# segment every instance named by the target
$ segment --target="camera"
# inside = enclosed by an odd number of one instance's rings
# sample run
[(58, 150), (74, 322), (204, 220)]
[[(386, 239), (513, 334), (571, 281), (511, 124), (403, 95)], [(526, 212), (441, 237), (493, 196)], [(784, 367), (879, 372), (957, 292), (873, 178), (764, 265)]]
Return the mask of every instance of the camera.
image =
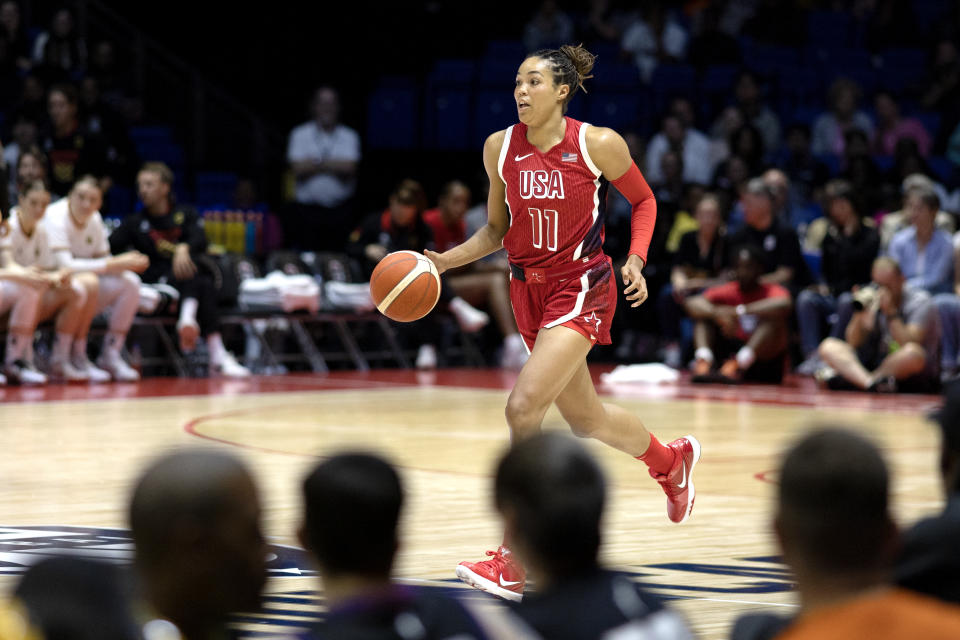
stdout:
[(852, 307), (854, 311), (862, 311), (867, 307), (871, 306), (876, 299), (879, 292), (878, 286), (872, 284), (861, 288), (852, 295)]

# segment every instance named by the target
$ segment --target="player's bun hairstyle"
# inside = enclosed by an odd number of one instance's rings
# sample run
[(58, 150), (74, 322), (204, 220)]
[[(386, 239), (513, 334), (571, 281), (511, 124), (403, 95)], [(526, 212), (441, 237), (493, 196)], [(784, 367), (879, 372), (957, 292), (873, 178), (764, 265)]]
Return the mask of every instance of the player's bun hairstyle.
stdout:
[(540, 49), (527, 57), (538, 57), (550, 63), (555, 85), (568, 84), (570, 90), (563, 105), (564, 113), (573, 96), (580, 88), (587, 92), (582, 82), (594, 76), (590, 73), (594, 66), (596, 56), (580, 45), (564, 45), (557, 49)]

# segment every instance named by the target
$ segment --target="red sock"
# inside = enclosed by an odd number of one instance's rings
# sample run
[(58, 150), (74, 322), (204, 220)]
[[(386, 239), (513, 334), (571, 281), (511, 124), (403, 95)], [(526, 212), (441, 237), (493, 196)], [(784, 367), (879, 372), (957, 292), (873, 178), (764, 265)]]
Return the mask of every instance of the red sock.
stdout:
[(655, 436), (651, 433), (649, 446), (646, 452), (636, 458), (647, 464), (650, 469), (656, 473), (665, 475), (669, 473), (675, 461), (675, 451), (659, 442)]

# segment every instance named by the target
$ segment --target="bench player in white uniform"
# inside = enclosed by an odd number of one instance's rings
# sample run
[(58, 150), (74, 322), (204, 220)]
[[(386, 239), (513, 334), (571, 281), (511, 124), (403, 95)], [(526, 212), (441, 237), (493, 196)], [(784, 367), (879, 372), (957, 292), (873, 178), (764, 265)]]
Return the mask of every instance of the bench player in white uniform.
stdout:
[(109, 317), (108, 332), (95, 367), (87, 356), (87, 337), (85, 332), (73, 340), (72, 359), (74, 366), (87, 371), (91, 380), (101, 378), (104, 370), (115, 380), (128, 382), (138, 380), (140, 375), (123, 360), (121, 350), (138, 308), (140, 279), (137, 273), (143, 272), (149, 265), (149, 258), (135, 250), (114, 256), (110, 255), (107, 230), (98, 210), (102, 203), (102, 192), (94, 176), (84, 176), (75, 183), (68, 196), (53, 203), (47, 208), (44, 221), (51, 249), (56, 257), (58, 266), (69, 268), (73, 273), (92, 272), (98, 276), (98, 291), (96, 312), (108, 311)]
[[(69, 382), (90, 380), (90, 374), (85, 370), (74, 366), (70, 360), (71, 347), (76, 337), (86, 335), (91, 320), (96, 313), (98, 282), (97, 275), (88, 272), (72, 275), (68, 268), (58, 268), (56, 259), (50, 248), (46, 227), (41, 222), (52, 197), (42, 181), (36, 180), (27, 183), (20, 188), (17, 206), (11, 210), (6, 234), (0, 237), (0, 266), (14, 270), (28, 271), (32, 275), (46, 278), (48, 285), (41, 295), (37, 318), (37, 324), (55, 317), (55, 337), (49, 371), (52, 378)], [(24, 361), (33, 363), (31, 343)], [(102, 376), (97, 381), (108, 381), (109, 375), (102, 371)], [(85, 320), (85, 326), (80, 325)]]
[[(41, 274), (3, 262), (0, 266), (0, 317), (8, 317), (7, 333), (3, 372), (0, 376), (0, 386), (9, 383), (32, 384), (45, 384), (48, 378), (36, 369), (32, 362), (31, 349), (37, 321), (37, 313), (41, 296), (50, 285), (50, 281)], [(0, 246), (10, 236), (9, 222), (5, 220), (0, 225)]]

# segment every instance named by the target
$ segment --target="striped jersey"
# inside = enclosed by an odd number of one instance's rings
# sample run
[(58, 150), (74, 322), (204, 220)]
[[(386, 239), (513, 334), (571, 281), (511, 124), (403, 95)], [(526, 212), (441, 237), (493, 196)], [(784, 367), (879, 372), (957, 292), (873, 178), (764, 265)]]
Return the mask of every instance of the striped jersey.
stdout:
[(511, 262), (523, 267), (555, 267), (586, 258), (601, 249), (604, 238), (605, 202), (608, 183), (590, 157), (586, 148), (585, 135), (591, 125), (566, 117), (565, 137), (547, 152), (541, 152), (526, 139), (527, 125), (519, 123), (507, 128), (498, 163), (499, 174), (504, 183), (510, 226), (502, 242)]

